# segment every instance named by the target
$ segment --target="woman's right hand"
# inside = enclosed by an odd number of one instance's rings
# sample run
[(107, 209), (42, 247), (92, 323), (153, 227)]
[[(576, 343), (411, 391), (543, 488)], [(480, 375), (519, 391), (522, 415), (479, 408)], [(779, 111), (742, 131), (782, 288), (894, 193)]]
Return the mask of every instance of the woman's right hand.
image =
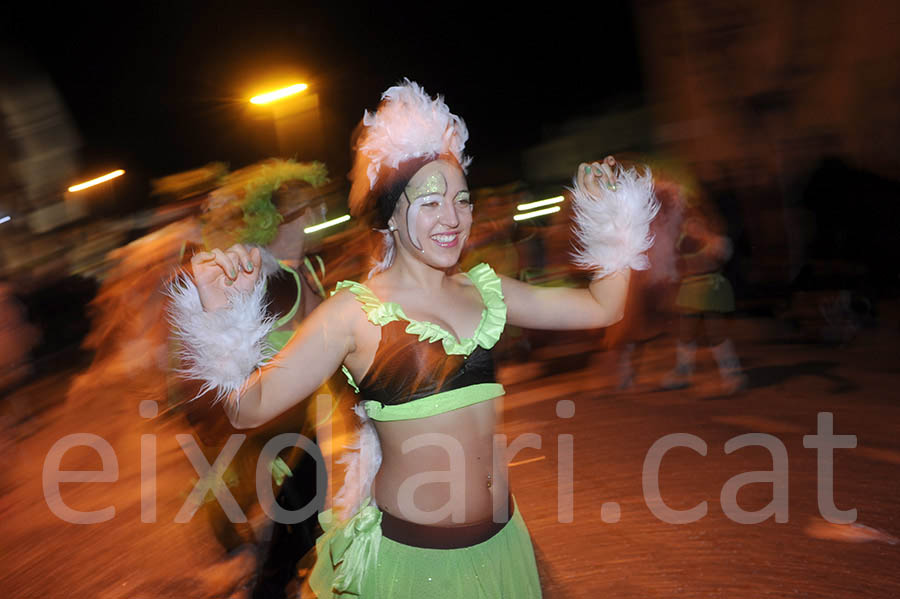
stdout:
[(217, 248), (209, 252), (201, 252), (194, 255), (191, 260), (194, 282), (197, 288), (203, 309), (208, 312), (216, 311), (228, 305), (228, 293), (234, 290), (243, 293), (251, 292), (261, 275), (261, 256), (259, 248), (249, 249), (241, 244), (235, 244), (225, 251)]
[(603, 187), (612, 191), (616, 191), (616, 172), (619, 167), (616, 160), (613, 156), (608, 156), (601, 162), (593, 162), (590, 164), (584, 163), (580, 164), (576, 175), (576, 179), (579, 185), (594, 197), (599, 198), (603, 197), (601, 189)]

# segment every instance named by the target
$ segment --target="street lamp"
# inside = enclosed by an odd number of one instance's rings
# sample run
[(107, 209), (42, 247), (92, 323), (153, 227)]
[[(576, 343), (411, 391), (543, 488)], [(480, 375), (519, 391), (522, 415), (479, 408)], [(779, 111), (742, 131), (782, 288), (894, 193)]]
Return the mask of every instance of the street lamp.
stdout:
[(308, 85), (304, 83), (298, 83), (283, 88), (268, 92), (253, 97), (249, 100), (252, 104), (261, 105), (267, 104), (295, 95), (308, 89)]
[(291, 85), (254, 96), (250, 99), (250, 103), (261, 108), (264, 113), (268, 112), (271, 116), (275, 131), (279, 154), (283, 157), (292, 157), (300, 161), (319, 160), (327, 160), (325, 153), (324, 129), (319, 104), (318, 94), (313, 92), (307, 83), (295, 83)]
[(76, 192), (95, 186), (99, 184), (121, 176), (125, 174), (124, 169), (118, 169), (111, 172), (91, 180), (68, 187), (68, 192)]

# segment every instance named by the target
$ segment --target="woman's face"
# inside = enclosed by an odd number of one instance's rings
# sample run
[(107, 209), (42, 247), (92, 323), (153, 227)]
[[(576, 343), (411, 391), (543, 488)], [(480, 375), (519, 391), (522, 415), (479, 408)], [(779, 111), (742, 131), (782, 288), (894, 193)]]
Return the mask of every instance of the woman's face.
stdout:
[(389, 223), (397, 228), (401, 244), (421, 260), (436, 268), (450, 268), (458, 262), (462, 250), (469, 237), (472, 223), (472, 205), (464, 176), (461, 169), (455, 162), (437, 160), (423, 166), (409, 181)]

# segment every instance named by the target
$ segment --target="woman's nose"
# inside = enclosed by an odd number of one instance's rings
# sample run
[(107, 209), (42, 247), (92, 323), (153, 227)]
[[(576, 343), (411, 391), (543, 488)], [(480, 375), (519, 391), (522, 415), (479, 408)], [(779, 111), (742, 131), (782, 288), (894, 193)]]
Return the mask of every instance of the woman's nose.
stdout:
[(452, 228), (456, 227), (459, 223), (459, 217), (456, 210), (456, 202), (444, 202), (441, 207), (440, 217), (438, 220), (439, 224)]

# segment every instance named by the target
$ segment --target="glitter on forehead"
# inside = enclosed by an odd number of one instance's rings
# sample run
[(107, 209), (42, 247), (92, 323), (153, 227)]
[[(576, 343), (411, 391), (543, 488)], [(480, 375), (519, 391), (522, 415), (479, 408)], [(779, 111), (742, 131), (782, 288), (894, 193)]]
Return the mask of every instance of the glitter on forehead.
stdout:
[(414, 200), (425, 195), (430, 195), (435, 194), (444, 195), (447, 190), (447, 184), (444, 176), (441, 172), (437, 171), (430, 174), (421, 185), (415, 187), (411, 185), (407, 186), (406, 190), (407, 196), (410, 200)]

